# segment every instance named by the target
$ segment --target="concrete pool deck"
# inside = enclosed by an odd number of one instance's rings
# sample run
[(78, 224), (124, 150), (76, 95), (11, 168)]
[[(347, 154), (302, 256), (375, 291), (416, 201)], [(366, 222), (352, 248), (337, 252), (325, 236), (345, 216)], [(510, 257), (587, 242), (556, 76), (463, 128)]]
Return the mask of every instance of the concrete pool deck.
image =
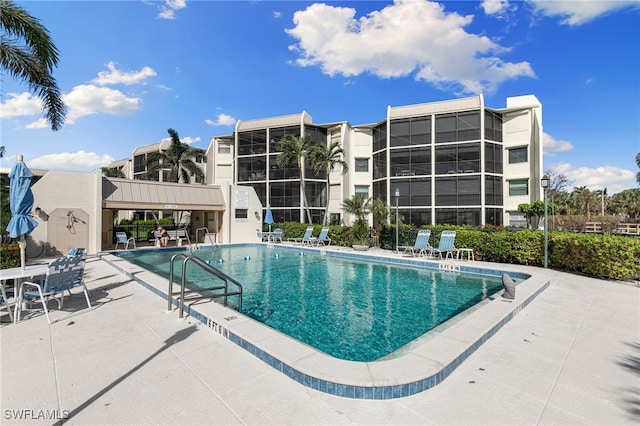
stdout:
[[(0, 331), (2, 377), (0, 383), (2, 424), (52, 424), (51, 416), (65, 417), (68, 424), (520, 424), (635, 424), (640, 416), (640, 286), (597, 280), (558, 272), (517, 266), (519, 272), (548, 274), (552, 284), (473, 353), (437, 386), (412, 396), (388, 400), (360, 400), (334, 396), (303, 386), (192, 318), (178, 321), (176, 312), (166, 313), (166, 302), (97, 257), (88, 258), (85, 278), (95, 309), (49, 326), (43, 315), (14, 324), (2, 324)], [(70, 309), (83, 298), (75, 295), (64, 302)], [(53, 310), (52, 318), (63, 313)]]

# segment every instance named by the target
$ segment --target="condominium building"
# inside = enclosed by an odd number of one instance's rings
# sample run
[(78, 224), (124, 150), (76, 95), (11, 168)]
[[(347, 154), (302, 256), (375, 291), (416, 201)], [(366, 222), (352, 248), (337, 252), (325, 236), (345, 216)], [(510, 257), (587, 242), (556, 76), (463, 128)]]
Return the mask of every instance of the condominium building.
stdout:
[[(521, 227), (525, 225), (524, 217), (517, 210), (518, 204), (529, 203), (541, 199), (540, 179), (542, 175), (542, 107), (536, 96), (530, 95), (507, 98), (505, 108), (493, 108), (485, 106), (483, 95), (473, 97), (405, 106), (388, 106), (385, 118), (375, 123), (354, 125), (346, 121), (317, 124), (307, 112), (283, 116), (237, 122), (234, 134), (213, 137), (207, 152), (207, 179), (208, 183), (244, 185), (253, 187), (264, 207), (270, 204), (275, 222), (294, 221), (309, 222), (302, 200), (305, 196), (312, 223), (323, 223), (327, 202), (330, 222), (350, 225), (352, 218), (346, 216), (341, 208), (342, 201), (356, 195), (381, 199), (398, 212), (403, 223), (418, 225), (449, 224), (487, 225)], [(301, 193), (300, 176), (297, 166), (283, 168), (278, 163), (278, 143), (287, 133), (295, 136), (308, 135), (312, 145), (339, 142), (343, 149), (347, 170), (337, 167), (329, 175), (331, 185), (328, 193), (325, 172), (315, 173), (307, 160), (304, 170), (305, 195)]]

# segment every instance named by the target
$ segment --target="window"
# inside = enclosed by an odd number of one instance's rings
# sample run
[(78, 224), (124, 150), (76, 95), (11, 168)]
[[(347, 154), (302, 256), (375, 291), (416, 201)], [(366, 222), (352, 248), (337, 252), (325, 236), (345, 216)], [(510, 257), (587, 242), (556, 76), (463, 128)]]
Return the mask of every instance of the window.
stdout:
[(387, 144), (387, 129), (386, 122), (382, 124), (373, 128), (373, 152), (378, 151), (384, 148), (386, 148)]
[(387, 173), (386, 172), (387, 161), (386, 160), (386, 152), (383, 151), (378, 153), (374, 154), (373, 159), (373, 178), (376, 179), (386, 177)]
[(498, 176), (485, 176), (485, 204), (490, 205), (496, 205), (498, 206), (503, 204), (503, 195), (502, 178)]
[(146, 157), (143, 153), (143, 155), (140, 155), (134, 156), (134, 173), (138, 173), (143, 172), (146, 170)]
[(480, 176), (471, 176), (469, 177), (454, 177), (440, 178), (436, 179), (436, 206), (442, 206), (469, 205), (479, 205), (481, 201), (480, 192)]
[(436, 164), (435, 166), (436, 174), (445, 174), (468, 173), (480, 172), (480, 143), (471, 143), (469, 144), (461, 144), (444, 146), (436, 148)]
[(491, 173), (503, 173), (502, 154), (502, 146), (498, 144), (486, 142), (485, 145), (485, 171)]
[(527, 228), (527, 220), (522, 213), (518, 212), (509, 212), (509, 227), (514, 228), (518, 228), (522, 229)]
[(485, 139), (500, 142), (502, 142), (502, 115), (500, 114), (485, 110)]
[(520, 147), (522, 148), (517, 148), (509, 149), (509, 163), (520, 163), (527, 162), (528, 160), (528, 148), (526, 147)]
[(368, 159), (366, 158), (356, 158), (355, 161), (355, 172), (368, 172)]
[(512, 196), (528, 195), (528, 179), (523, 179), (521, 180), (513, 180), (509, 181), (509, 195)]
[(230, 154), (231, 152), (231, 144), (226, 142), (222, 143), (221, 141), (218, 146), (218, 153), (221, 154)]
[(359, 196), (364, 198), (367, 199), (369, 198), (369, 186), (365, 185), (356, 185), (355, 188), (355, 196)]
[(472, 140), (480, 139), (480, 116), (479, 111), (469, 111), (456, 113), (444, 114), (436, 116), (435, 125), (435, 141), (436, 143)]
[(238, 219), (248, 219), (248, 209), (235, 209), (235, 218)]
[(485, 224), (490, 225), (498, 226), (502, 226), (502, 222), (503, 216), (502, 209), (496, 208), (485, 208)]

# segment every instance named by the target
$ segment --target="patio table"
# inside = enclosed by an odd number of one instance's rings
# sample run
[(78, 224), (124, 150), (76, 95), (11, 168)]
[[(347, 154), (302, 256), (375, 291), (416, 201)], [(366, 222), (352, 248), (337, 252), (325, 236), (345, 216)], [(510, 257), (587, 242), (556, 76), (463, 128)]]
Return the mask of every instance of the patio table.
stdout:
[(18, 305), (21, 301), (18, 294), (19, 284), (26, 279), (32, 279), (35, 277), (46, 275), (48, 268), (48, 264), (40, 264), (36, 265), (31, 265), (27, 266), (23, 269), (20, 267), (0, 270), (0, 283), (2, 295), (10, 310), (6, 295), (6, 281), (11, 279), (15, 280), (14, 287), (14, 295), (15, 299), (14, 304), (14, 312), (13, 319), (14, 323), (18, 323)]

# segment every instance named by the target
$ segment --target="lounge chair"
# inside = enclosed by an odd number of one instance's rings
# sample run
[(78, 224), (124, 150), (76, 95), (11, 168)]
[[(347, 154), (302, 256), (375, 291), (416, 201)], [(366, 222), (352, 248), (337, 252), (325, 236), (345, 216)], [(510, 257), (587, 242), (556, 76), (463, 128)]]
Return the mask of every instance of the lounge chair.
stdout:
[(130, 244), (136, 249), (136, 245), (135, 238), (131, 237), (127, 237), (127, 234), (124, 232), (117, 232), (115, 233), (116, 237), (116, 244), (115, 249), (118, 249), (118, 245), (120, 244), (124, 245), (124, 249), (128, 249)]
[(321, 245), (326, 246), (330, 245), (331, 239), (328, 237), (329, 227), (323, 227), (318, 237), (313, 237), (309, 238), (308, 244), (311, 245), (319, 246)]
[(410, 252), (414, 257), (423, 254), (428, 251), (432, 248), (429, 244), (429, 240), (431, 231), (422, 229), (418, 231), (414, 245), (410, 246), (398, 246), (397, 249), (398, 252), (403, 251), (406, 253)]
[(308, 226), (302, 238), (288, 238), (288, 242), (303, 244), (307, 244), (312, 237), (312, 235), (314, 228), (313, 226)]
[[(75, 287), (82, 286), (83, 290), (88, 306), (88, 310), (92, 309), (87, 289), (83, 279), (85, 264), (85, 256), (81, 255), (72, 257), (66, 256), (49, 261), (47, 272), (43, 284), (26, 281), (20, 285), (19, 296), (16, 305), (16, 322), (20, 317), (20, 310), (22, 301), (34, 302), (39, 301), (41, 302), (49, 324), (52, 323), (47, 306), (48, 301), (52, 299), (57, 300), (59, 309), (63, 309), (64, 291), (69, 291)], [(36, 289), (25, 291), (25, 287), (31, 287)], [(68, 315), (62, 318), (55, 321), (59, 321), (68, 317)]]
[(432, 247), (429, 249), (427, 251), (429, 255), (434, 256), (437, 254), (441, 260), (444, 252), (446, 255), (445, 259), (448, 259), (450, 255), (453, 260), (454, 256), (454, 253), (456, 250), (454, 245), (456, 233), (455, 231), (446, 231), (446, 230), (441, 233), (439, 244), (437, 248)]

